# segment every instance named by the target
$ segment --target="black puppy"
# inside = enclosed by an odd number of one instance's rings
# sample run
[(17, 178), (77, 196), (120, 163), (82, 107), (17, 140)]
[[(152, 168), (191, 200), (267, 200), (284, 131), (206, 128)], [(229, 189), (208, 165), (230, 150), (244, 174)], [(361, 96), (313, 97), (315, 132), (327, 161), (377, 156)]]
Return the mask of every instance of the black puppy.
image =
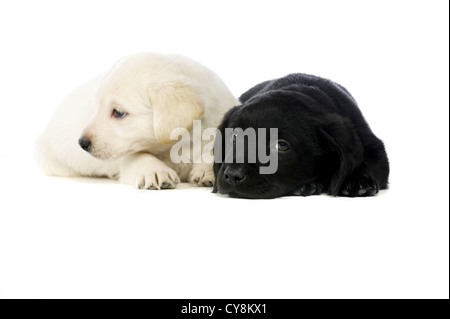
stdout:
[[(240, 97), (241, 104), (228, 112), (219, 128), (220, 133), (216, 139), (214, 172), (216, 177), (215, 191), (235, 197), (248, 198), (271, 198), (293, 195), (307, 196), (328, 193), (334, 196), (373, 196), (381, 189), (387, 189), (389, 172), (389, 163), (383, 142), (374, 135), (350, 93), (340, 85), (328, 80), (314, 76), (302, 74), (292, 74), (286, 77), (262, 83), (249, 90)], [(277, 171), (272, 174), (261, 174), (261, 167), (267, 167), (268, 163), (259, 159), (252, 161), (249, 152), (250, 135), (241, 136), (231, 129), (244, 129), (253, 128), (256, 132), (256, 138), (265, 140), (256, 148), (259, 155), (263, 144), (265, 155), (277, 153)], [(241, 145), (245, 145), (243, 161), (237, 161), (236, 140), (247, 137)], [(269, 128), (278, 128), (278, 136), (275, 142), (269, 142)], [(235, 145), (230, 147), (226, 146), (227, 142)]]

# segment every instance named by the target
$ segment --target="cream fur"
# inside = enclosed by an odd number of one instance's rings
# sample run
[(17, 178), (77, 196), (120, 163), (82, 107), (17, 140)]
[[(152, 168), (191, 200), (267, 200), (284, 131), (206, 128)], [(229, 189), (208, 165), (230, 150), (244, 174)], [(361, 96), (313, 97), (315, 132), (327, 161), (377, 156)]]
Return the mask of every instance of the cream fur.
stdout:
[[(191, 129), (193, 120), (201, 119), (203, 129), (217, 126), (227, 110), (238, 103), (221, 79), (209, 69), (190, 59), (181, 56), (150, 53), (141, 53), (122, 59), (109, 72), (94, 79), (74, 90), (60, 105), (43, 134), (39, 137), (37, 145), (37, 159), (43, 171), (48, 175), (63, 176), (78, 176), (109, 177), (138, 188), (151, 189), (172, 188), (181, 181), (208, 185), (215, 181), (211, 164), (173, 164), (169, 156), (171, 146), (175, 141), (170, 141), (170, 133), (177, 127)], [(90, 154), (81, 149), (77, 142), (80, 137), (92, 140)], [(127, 113), (124, 118), (118, 119), (112, 116), (113, 109)]]

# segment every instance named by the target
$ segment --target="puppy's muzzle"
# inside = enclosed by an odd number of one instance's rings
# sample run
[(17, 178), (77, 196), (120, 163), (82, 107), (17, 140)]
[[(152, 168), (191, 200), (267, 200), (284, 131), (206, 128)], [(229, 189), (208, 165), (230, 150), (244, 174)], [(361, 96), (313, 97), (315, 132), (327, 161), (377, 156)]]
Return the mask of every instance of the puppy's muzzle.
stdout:
[(82, 137), (78, 141), (78, 143), (83, 150), (87, 152), (90, 152), (91, 148), (91, 141)]
[(233, 168), (229, 166), (225, 169), (224, 174), (224, 181), (229, 184), (235, 186), (236, 186), (243, 183), (247, 177), (245, 173), (242, 168)]

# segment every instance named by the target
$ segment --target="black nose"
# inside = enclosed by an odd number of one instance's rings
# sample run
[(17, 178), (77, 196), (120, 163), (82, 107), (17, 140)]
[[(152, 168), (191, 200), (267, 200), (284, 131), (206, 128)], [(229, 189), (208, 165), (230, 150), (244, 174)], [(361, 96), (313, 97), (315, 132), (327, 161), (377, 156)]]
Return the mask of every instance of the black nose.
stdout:
[(233, 185), (236, 185), (242, 183), (245, 179), (247, 175), (245, 173), (242, 168), (233, 168), (229, 166), (225, 169), (224, 173), (224, 177), (225, 181)]
[(79, 144), (82, 149), (88, 152), (90, 151), (91, 141), (87, 139), (83, 138), (80, 138), (78, 141)]

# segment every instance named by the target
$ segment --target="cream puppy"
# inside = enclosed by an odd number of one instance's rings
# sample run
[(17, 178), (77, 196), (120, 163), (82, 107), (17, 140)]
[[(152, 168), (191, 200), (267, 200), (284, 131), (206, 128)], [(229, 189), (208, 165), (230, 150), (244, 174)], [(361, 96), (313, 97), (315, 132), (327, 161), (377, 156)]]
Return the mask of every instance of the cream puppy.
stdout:
[[(117, 63), (109, 72), (90, 81), (75, 90), (62, 102), (45, 131), (38, 139), (37, 148), (37, 158), (41, 168), (48, 175), (72, 177), (78, 176), (109, 177), (141, 189), (156, 189), (173, 188), (181, 181), (210, 186), (215, 182), (211, 163), (194, 162), (192, 154), (190, 163), (174, 164), (170, 157), (170, 149), (177, 141), (170, 138), (178, 137), (177, 130), (183, 129), (192, 131), (193, 120), (201, 120), (202, 129), (217, 127), (227, 110), (238, 103), (221, 79), (213, 72), (195, 61), (181, 56), (150, 53), (142, 53), (125, 58)], [(203, 141), (203, 146), (210, 141)]]

